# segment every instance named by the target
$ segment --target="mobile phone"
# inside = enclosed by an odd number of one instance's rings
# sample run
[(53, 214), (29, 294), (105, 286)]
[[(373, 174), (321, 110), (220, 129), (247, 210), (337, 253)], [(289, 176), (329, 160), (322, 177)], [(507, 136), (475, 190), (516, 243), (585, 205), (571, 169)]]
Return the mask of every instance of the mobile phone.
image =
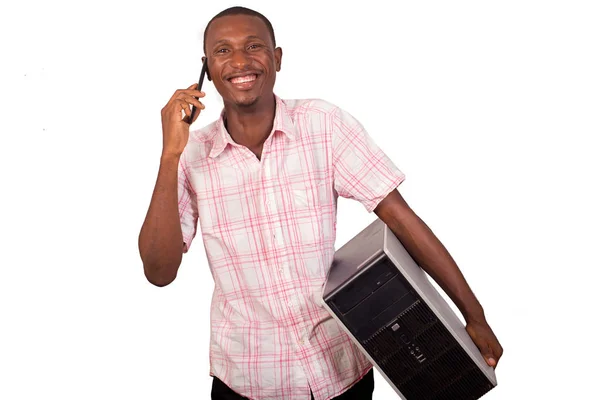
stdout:
[[(201, 71), (199, 80), (197, 90), (201, 90), (205, 75), (208, 79), (210, 82), (210, 75), (208, 74), (207, 65), (207, 60), (205, 57)], [(189, 118), (190, 124), (192, 120), (193, 122), (194, 116), (195, 118), (196, 109), (195, 105), (192, 105), (192, 107), (191, 114)]]

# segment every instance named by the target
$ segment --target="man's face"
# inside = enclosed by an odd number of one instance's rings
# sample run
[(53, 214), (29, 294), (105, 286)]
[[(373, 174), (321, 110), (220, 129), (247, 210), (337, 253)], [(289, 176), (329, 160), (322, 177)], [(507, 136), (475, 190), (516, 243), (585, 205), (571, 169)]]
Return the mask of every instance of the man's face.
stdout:
[(208, 60), (208, 68), (215, 87), (223, 98), (225, 103), (232, 103), (239, 106), (250, 106), (256, 104), (259, 99), (272, 95), (276, 76), (276, 72), (280, 70), (281, 58), (282, 53), (280, 48), (274, 48), (269, 31), (265, 23), (257, 17), (244, 15), (234, 15), (219, 18), (213, 21), (206, 35), (206, 56)]

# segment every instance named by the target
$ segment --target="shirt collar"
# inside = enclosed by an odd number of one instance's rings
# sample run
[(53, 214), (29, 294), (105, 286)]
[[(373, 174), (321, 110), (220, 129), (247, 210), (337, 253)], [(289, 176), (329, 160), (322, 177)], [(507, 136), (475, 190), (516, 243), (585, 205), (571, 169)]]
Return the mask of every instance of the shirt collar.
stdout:
[[(291, 140), (295, 140), (297, 137), (297, 133), (287, 107), (284, 101), (275, 94), (276, 106), (273, 128), (269, 136), (276, 132), (282, 132)], [(224, 122), (224, 116), (225, 110), (223, 109), (216, 125), (216, 131), (213, 137), (213, 144), (208, 157), (214, 158), (220, 155), (229, 144), (233, 146), (237, 145), (226, 130)]]

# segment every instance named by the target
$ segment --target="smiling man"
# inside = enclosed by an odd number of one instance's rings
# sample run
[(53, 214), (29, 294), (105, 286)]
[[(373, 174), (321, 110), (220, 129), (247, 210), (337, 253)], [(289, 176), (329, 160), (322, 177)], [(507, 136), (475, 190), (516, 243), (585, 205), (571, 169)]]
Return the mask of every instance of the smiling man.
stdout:
[(337, 197), (353, 198), (384, 221), (424, 270), (434, 278), (457, 305), (467, 321), (467, 330), (491, 366), (496, 366), (503, 350), (488, 324), (482, 308), (450, 255), (421, 219), (410, 208), (396, 189), (405, 177), (352, 115), (324, 100), (283, 100), (273, 93), (276, 74), (281, 69), (282, 49), (277, 47), (272, 26), (264, 16), (247, 8), (235, 7), (217, 14), (205, 28), (204, 49), (209, 74), (225, 105), (218, 121), (190, 133), (190, 105), (205, 109), (199, 99), (205, 96), (192, 85), (187, 89), (177, 90), (162, 111), (163, 146), (158, 176), (150, 206), (139, 236), (139, 248), (147, 280), (160, 287), (174, 281), (184, 253), (188, 251), (199, 226), (215, 286), (211, 307), (210, 373), (213, 377), (212, 399), (371, 399), (374, 387), (372, 366), (325, 309), (320, 295), (334, 256)]

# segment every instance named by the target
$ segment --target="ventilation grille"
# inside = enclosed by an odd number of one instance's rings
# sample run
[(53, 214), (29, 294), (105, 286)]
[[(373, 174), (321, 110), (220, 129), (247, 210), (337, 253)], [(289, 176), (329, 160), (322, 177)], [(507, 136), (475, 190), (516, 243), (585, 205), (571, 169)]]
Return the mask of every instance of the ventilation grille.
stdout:
[(413, 305), (400, 314), (398, 318), (362, 342), (362, 345), (392, 382), (408, 400), (473, 400), (478, 399), (494, 387), (491, 383), (445, 327), (423, 301), (417, 300)]

